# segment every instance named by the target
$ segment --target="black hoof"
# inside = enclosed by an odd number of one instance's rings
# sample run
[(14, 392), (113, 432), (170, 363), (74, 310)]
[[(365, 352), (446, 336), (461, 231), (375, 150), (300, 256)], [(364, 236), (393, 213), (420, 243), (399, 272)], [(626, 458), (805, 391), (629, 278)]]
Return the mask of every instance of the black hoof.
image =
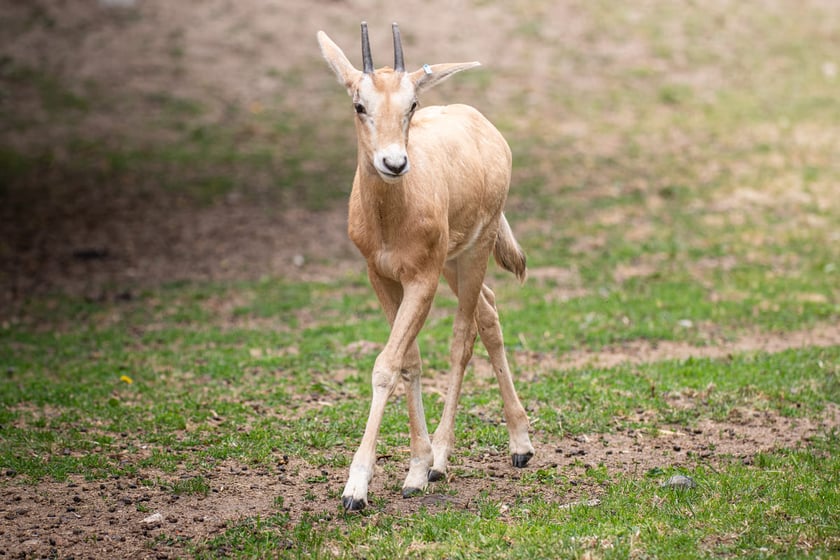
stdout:
[(346, 512), (347, 511), (359, 511), (363, 510), (366, 506), (366, 500), (358, 500), (353, 498), (349, 496), (342, 496), (342, 504)]
[(402, 498), (410, 498), (422, 494), (423, 490), (419, 488), (408, 487), (402, 489)]
[(512, 454), (512, 463), (514, 467), (518, 468), (522, 468), (526, 466), (529, 461), (533, 456), (533, 453), (529, 452), (524, 454)]
[(439, 471), (433, 469), (429, 471), (428, 480), (431, 482), (437, 482), (445, 479), (445, 474)]

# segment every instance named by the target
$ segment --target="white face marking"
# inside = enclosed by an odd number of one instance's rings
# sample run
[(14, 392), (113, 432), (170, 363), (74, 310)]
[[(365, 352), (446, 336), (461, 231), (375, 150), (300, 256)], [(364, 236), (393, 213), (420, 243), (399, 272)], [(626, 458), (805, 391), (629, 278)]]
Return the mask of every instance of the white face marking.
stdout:
[(398, 90), (388, 93), (382, 93), (375, 88), (371, 79), (363, 79), (359, 85), (357, 97), (365, 109), (365, 114), (361, 117), (369, 136), (369, 142), (372, 149), (372, 164), (384, 182), (395, 183), (410, 170), (406, 144), (411, 108), (415, 100), (415, 91), (410, 79), (403, 74)]

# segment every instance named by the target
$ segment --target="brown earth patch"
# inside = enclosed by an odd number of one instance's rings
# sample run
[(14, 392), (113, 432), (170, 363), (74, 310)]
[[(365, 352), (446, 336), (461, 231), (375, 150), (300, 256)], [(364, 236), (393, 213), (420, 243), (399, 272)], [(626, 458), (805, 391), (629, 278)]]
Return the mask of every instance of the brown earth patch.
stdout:
[[(183, 556), (192, 546), (209, 546), (206, 541), (243, 521), (284, 513), (293, 524), (308, 514), (323, 523), (344, 523), (339, 497), (346, 473), (344, 468), (314, 467), (300, 459), (279, 457), (272, 467), (249, 467), (229, 460), (202, 472), (167, 473), (142, 469), (139, 474), (89, 482), (76, 475), (64, 482), (43, 482), (32, 486), (8, 477), (0, 489), (0, 538), (9, 557), (164, 558)], [(406, 500), (399, 497), (408, 449), (395, 449), (393, 455), (380, 458), (369, 495), (379, 499), (369, 509), (368, 515), (410, 515), (423, 509), (432, 513), (452, 508), (477, 512), (487, 496), (504, 513), (518, 500), (533, 497), (563, 505), (583, 504), (596, 508), (609, 482), (598, 482), (586, 472), (593, 467), (605, 468), (609, 479), (628, 476), (658, 485), (661, 480), (643, 476), (652, 469), (692, 469), (700, 465), (715, 469), (735, 460), (750, 465), (756, 453), (805, 445), (812, 436), (840, 425), (840, 408), (831, 404), (819, 420), (783, 417), (768, 411), (745, 411), (740, 417), (722, 423), (704, 419), (691, 429), (664, 427), (654, 432), (626, 429), (607, 434), (581, 435), (559, 439), (543, 438), (536, 430), (537, 454), (526, 469), (513, 469), (506, 452), (494, 449), (475, 450), (469, 457), (454, 457), (448, 481), (432, 485), (424, 496)], [(187, 481), (200, 473), (210, 488), (207, 494), (176, 494), (172, 488), (175, 483)], [(538, 484), (532, 476), (545, 477), (547, 481)], [(158, 513), (157, 521), (143, 522)]]
[(90, 217), (91, 223), (82, 226), (75, 220), (56, 219), (55, 213), (73, 212), (76, 205), (85, 206), (85, 202), (77, 201), (69, 207), (46, 205), (30, 209), (31, 221), (27, 224), (7, 222), (0, 229), (10, 243), (18, 243), (13, 252), (0, 255), (0, 304), (13, 304), (23, 298), (45, 293), (58, 292), (100, 301), (130, 297), (131, 291), (177, 281), (256, 279), (267, 275), (307, 281), (335, 278), (362, 270), (364, 265), (346, 235), (346, 209), (317, 212), (296, 209), (272, 211), (242, 203), (233, 203), (200, 208), (164, 198), (158, 202), (169, 207), (159, 209), (156, 204), (134, 205), (125, 201), (97, 202), (103, 218)]
[[(764, 352), (773, 353), (795, 348), (834, 346), (840, 344), (840, 324), (825, 324), (812, 329), (781, 333), (758, 333), (744, 336), (734, 341), (724, 340), (716, 340), (713, 346), (696, 346), (683, 342), (661, 341), (654, 342), (639, 340), (608, 347), (597, 352), (587, 351), (573, 351), (558, 357), (556, 367), (563, 368), (597, 367), (608, 368), (623, 364), (633, 364), (669, 360), (682, 360), (690, 358), (723, 358), (741, 353)], [(525, 355), (522, 360), (527, 363), (533, 361), (543, 364), (545, 358), (551, 358), (541, 354), (530, 360)]]

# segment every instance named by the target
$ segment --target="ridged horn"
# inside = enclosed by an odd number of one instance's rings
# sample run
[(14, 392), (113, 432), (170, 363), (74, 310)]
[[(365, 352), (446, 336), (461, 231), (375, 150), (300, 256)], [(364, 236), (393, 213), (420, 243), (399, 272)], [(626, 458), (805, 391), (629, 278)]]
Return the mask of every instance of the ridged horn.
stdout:
[(367, 21), (362, 21), (361, 26), (362, 52), (363, 62), (363, 72), (366, 74), (372, 74), (374, 70), (371, 53), (368, 35), (368, 30)]
[(395, 21), (392, 25), (394, 48), (394, 70), (397, 72), (405, 72), (403, 52), (398, 24)]

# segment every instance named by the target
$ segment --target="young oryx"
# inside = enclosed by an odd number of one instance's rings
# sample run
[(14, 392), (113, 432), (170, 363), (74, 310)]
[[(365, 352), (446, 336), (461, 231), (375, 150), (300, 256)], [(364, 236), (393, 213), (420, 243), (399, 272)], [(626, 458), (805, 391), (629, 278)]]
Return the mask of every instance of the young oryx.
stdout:
[[(349, 236), (366, 259), (369, 278), (391, 326), (389, 340), (376, 360), (372, 374), (373, 395), (368, 420), (359, 449), (354, 456), (341, 501), (346, 510), (364, 509), (376, 458), (376, 443), (386, 403), (400, 378), (405, 383), (410, 424), (410, 467), (401, 492), (407, 498), (446, 476), (447, 462), (453, 449), (455, 415), (465, 369), (471, 357), (477, 333), (486, 347), (501, 390), (514, 467), (524, 467), (535, 452), (528, 435), (529, 421), (515, 390), (505, 353), (494, 293), (483, 283), (490, 252), (499, 265), (524, 281), (527, 261), (502, 211), (507, 195), (511, 173), (511, 151), (499, 131), (474, 108), (464, 105), (432, 106), (418, 110), (418, 95), (460, 71), (479, 66), (478, 62), (426, 65), (410, 74), (405, 71), (399, 28), (393, 23), (395, 67), (374, 70), (365, 22), (361, 23), (363, 71), (357, 70), (338, 46), (322, 30), (316, 35), (323, 55), (353, 100), (358, 147), (358, 162), (349, 203)], [(421, 358), (416, 339), (429, 311), (441, 273), (459, 300), (450, 352), (449, 385), (441, 420), (431, 440), (428, 433), (421, 396)]]

